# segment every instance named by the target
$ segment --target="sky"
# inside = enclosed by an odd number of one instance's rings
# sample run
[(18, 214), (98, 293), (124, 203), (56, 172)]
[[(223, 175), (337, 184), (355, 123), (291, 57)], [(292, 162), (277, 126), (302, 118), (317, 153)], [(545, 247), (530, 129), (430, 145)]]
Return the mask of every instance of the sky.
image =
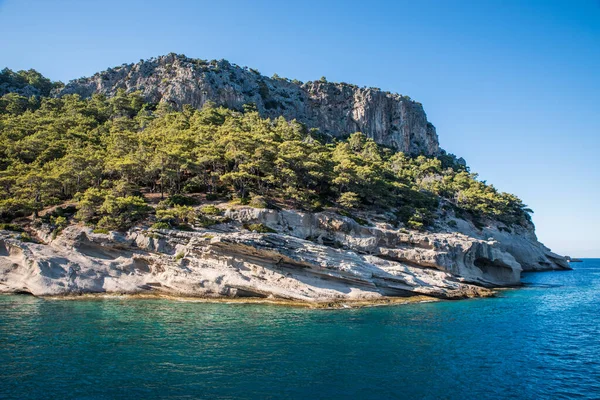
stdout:
[(441, 147), (466, 159), (472, 171), (501, 190), (517, 194), (533, 209), (538, 238), (555, 252), (578, 257), (600, 257), (600, 13), (600, 0), (531, 1), (519, 0), (438, 0), (304, 1), (105, 0), (0, 0), (0, 66), (15, 70), (34, 68), (51, 79), (65, 81), (90, 75), (110, 67), (173, 52), (204, 59), (226, 59), (234, 63), (258, 69), (262, 73), (307, 81), (326, 76), (328, 80), (376, 87), (410, 96), (424, 105), (428, 118), (437, 128)]

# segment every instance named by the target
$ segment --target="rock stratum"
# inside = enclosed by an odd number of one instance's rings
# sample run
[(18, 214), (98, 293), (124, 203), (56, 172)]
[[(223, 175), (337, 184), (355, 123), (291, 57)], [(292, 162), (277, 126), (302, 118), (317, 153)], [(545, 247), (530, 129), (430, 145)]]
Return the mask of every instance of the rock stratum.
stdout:
[(149, 103), (168, 103), (179, 109), (186, 105), (199, 108), (209, 101), (228, 108), (241, 110), (244, 104), (254, 103), (263, 117), (295, 119), (311, 128), (317, 128), (320, 132), (338, 137), (360, 131), (378, 143), (409, 154), (437, 155), (440, 151), (435, 127), (428, 121), (422, 105), (406, 96), (390, 93), (374, 88), (360, 88), (354, 85), (321, 81), (302, 83), (281, 78), (268, 78), (254, 70), (240, 67), (225, 60), (208, 62), (179, 55), (171, 54), (132, 64), (127, 64), (98, 73), (91, 77), (70, 81), (57, 95), (77, 94), (85, 98), (98, 94), (114, 96), (120, 88), (128, 92), (140, 91)]
[[(280, 211), (242, 207), (225, 211), (226, 222), (209, 228), (197, 228), (190, 232), (171, 230), (152, 230), (141, 226), (123, 233), (97, 234), (87, 227), (71, 225), (55, 238), (42, 229), (37, 232), (40, 243), (29, 243), (19, 240), (18, 235), (0, 231), (0, 293), (29, 293), (42, 296), (71, 295), (88, 293), (157, 294), (207, 298), (247, 298), (280, 299), (312, 303), (327, 302), (378, 301), (392, 297), (425, 296), (444, 299), (453, 299), (488, 296), (493, 293), (489, 288), (519, 285), (522, 270), (569, 268), (564, 258), (550, 252), (526, 232), (513, 233), (507, 241), (504, 232), (491, 225), (478, 234), (466, 221), (460, 221), (457, 231), (424, 232), (395, 229), (385, 223), (372, 222), (365, 226), (350, 218), (328, 212), (308, 213), (291, 210)], [(271, 229), (272, 233), (258, 233), (245, 229), (249, 223), (259, 223)]]

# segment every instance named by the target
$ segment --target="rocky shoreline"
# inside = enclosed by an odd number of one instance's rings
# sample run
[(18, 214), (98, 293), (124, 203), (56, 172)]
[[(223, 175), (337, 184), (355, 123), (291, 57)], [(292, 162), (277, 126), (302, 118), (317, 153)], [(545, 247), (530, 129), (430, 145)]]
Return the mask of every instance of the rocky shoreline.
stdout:
[[(137, 299), (146, 300), (165, 300), (190, 303), (225, 304), (232, 305), (251, 305), (255, 304), (297, 308), (316, 309), (350, 309), (410, 304), (436, 302), (441, 301), (440, 299), (426, 296), (398, 297), (384, 297), (379, 299), (369, 300), (356, 300), (334, 301), (310, 302), (271, 298), (259, 298), (193, 297), (173, 294), (147, 293), (126, 294), (114, 293), (86, 293), (77, 295), (71, 294), (51, 296), (33, 296), (48, 300), (57, 301), (97, 301), (117, 299), (118, 300), (133, 300)], [(0, 295), (10, 295), (14, 293), (0, 293)], [(491, 293), (490, 297), (495, 295)]]
[[(383, 222), (366, 221), (361, 224), (350, 218), (327, 212), (307, 213), (291, 210), (274, 210), (240, 207), (224, 211), (226, 222), (207, 228), (196, 227), (193, 231), (155, 230), (140, 225), (126, 232), (94, 233), (92, 228), (72, 224), (55, 238), (42, 228), (36, 232), (40, 243), (24, 242), (14, 233), (0, 230), (0, 293), (29, 293), (39, 297), (88, 298), (92, 296), (121, 295), (191, 299), (195, 301), (252, 302), (321, 308), (340, 308), (444, 299), (458, 299), (493, 296), (495, 288), (519, 286), (521, 270), (568, 269), (567, 263), (527, 235), (512, 233), (511, 241), (502, 243), (490, 237), (484, 240), (474, 235), (440, 229), (435, 232), (399, 230)], [(269, 230), (264, 233), (248, 230), (248, 223), (259, 224)], [(491, 224), (479, 236), (494, 232)]]

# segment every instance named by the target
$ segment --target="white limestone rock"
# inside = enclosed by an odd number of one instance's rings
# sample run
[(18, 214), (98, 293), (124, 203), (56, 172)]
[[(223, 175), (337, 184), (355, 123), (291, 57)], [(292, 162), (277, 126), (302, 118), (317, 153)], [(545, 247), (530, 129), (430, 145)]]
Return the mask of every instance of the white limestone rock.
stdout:
[(76, 94), (89, 98), (94, 92), (113, 97), (120, 88), (128, 92), (141, 91), (146, 100), (155, 103), (164, 102), (179, 108), (187, 104), (199, 109), (208, 101), (234, 109), (242, 109), (243, 104), (254, 103), (263, 117), (276, 118), (282, 116), (289, 120), (295, 119), (311, 128), (318, 128), (320, 132), (335, 136), (343, 136), (359, 131), (378, 142), (409, 154), (437, 155), (440, 151), (435, 127), (429, 122), (421, 104), (405, 96), (382, 91), (375, 88), (360, 88), (354, 85), (316, 81), (303, 84), (289, 80), (268, 78), (255, 71), (240, 67), (225, 60), (207, 62), (173, 54), (135, 63), (129, 64), (98, 73), (91, 77), (71, 81), (57, 95)]
[[(170, 230), (148, 231), (138, 227), (126, 233), (95, 234), (88, 228), (75, 225), (69, 226), (55, 239), (46, 244), (24, 243), (8, 232), (0, 232), (0, 292), (27, 292), (36, 295), (61, 295), (87, 293), (166, 293), (176, 295), (204, 297), (265, 297), (313, 302), (356, 300), (375, 300), (393, 296), (425, 295), (441, 298), (460, 298), (490, 295), (489, 287), (518, 285), (521, 267), (511, 255), (499, 249), (496, 242), (477, 239), (454, 233), (422, 233), (414, 231), (407, 233), (383, 227), (365, 227), (348, 218), (328, 213), (309, 213), (243, 208), (225, 213), (234, 221), (224, 225), (188, 232)], [(278, 232), (263, 234), (249, 232), (241, 227), (248, 222), (265, 224)]]

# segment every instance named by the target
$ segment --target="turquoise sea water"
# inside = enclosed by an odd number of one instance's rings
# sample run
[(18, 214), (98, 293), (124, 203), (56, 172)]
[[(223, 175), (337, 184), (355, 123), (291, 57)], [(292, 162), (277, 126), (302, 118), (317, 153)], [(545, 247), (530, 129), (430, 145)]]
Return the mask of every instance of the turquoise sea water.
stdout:
[(375, 399), (481, 399), (600, 398), (600, 260), (588, 260), (574, 265), (575, 271), (525, 274), (526, 288), (504, 292), (498, 298), (347, 310), (311, 310), (259, 305), (208, 304), (160, 300), (109, 300), (53, 301), (24, 296), (0, 296), (0, 399), (200, 399), (325, 399), (348, 398)]

